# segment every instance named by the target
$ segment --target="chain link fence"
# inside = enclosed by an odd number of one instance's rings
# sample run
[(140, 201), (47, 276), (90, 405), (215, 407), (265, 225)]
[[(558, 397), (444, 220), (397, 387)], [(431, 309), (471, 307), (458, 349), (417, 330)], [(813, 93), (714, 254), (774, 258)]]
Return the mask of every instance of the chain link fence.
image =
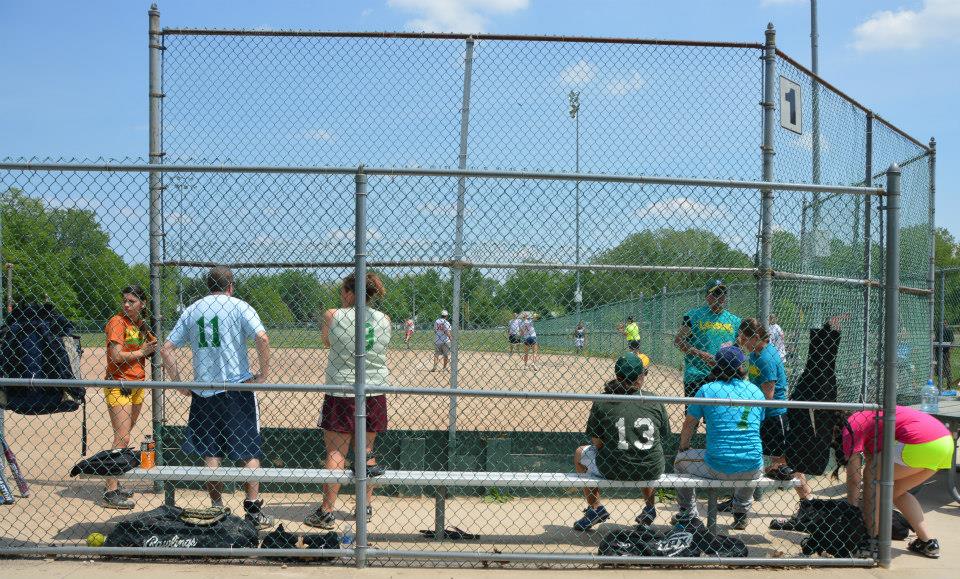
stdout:
[(960, 268), (943, 268), (936, 270), (934, 300), (935, 323), (933, 334), (933, 355), (934, 369), (933, 376), (941, 390), (957, 390), (957, 384), (960, 379), (960, 361), (954, 351), (956, 347), (956, 333), (960, 326), (960, 276)]
[[(726, 564), (869, 564), (889, 554), (889, 528), (880, 527), (881, 541), (831, 548), (862, 530), (863, 518), (833, 513), (820, 531), (798, 522), (816, 506), (842, 509), (846, 485), (831, 477), (840, 412), (909, 400), (930, 369), (929, 151), (767, 45), (569, 39), (155, 29), (153, 51), (163, 68), (155, 70), (153, 168), (130, 160), (86, 163), (9, 159), (0, 170), (4, 273), (14, 308), (47, 301), (68, 319), (83, 348), (80, 377), (88, 380), (85, 427), (72, 415), (6, 415), (6, 433), (31, 486), (31, 497), (2, 508), (0, 550), (69, 552), (107, 536), (103, 553), (174, 554), (186, 546), (228, 548), (236, 555), (309, 556), (309, 551), (262, 550), (294, 543), (326, 547), (320, 555), (381, 564), (590, 564), (615, 562), (720, 562)], [(136, 469), (117, 482), (96, 475), (68, 477), (83, 430), (93, 451), (135, 445), (149, 433), (156, 444), (156, 467)], [(885, 169), (902, 165), (899, 295), (900, 321), (892, 325), (883, 305), (888, 253)], [(763, 106), (781, 77), (802, 87), (801, 135), (774, 125), (764, 142)], [(714, 372), (718, 348), (736, 343), (746, 352), (747, 381)], [(147, 511), (163, 518), (131, 544), (117, 542)], [(234, 301), (208, 295), (224, 293), (209, 268), (230, 266)], [(767, 348), (768, 319), (741, 331), (740, 320), (771, 312), (780, 321)], [(870, 455), (864, 481), (870, 498), (880, 458)], [(898, 361), (889, 356), (885, 327), (897, 328)], [(773, 152), (773, 179), (763, 172), (758, 148)], [(728, 439), (713, 426), (728, 423), (743, 434)], [(751, 464), (726, 464), (732, 447)], [(876, 428), (857, 428), (857, 435), (876, 443)], [(707, 400), (685, 408), (699, 386)], [(704, 531), (686, 527), (698, 510)], [(620, 465), (612, 447), (630, 451)], [(658, 480), (652, 492), (637, 481)], [(712, 399), (738, 398), (736, 407)]]

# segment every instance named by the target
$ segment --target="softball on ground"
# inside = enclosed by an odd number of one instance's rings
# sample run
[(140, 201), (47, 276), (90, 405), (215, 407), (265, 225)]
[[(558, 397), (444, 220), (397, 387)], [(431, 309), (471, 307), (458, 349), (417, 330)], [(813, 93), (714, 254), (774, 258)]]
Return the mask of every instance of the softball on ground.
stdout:
[(86, 542), (87, 546), (92, 547), (99, 547), (104, 545), (106, 538), (102, 533), (97, 532), (93, 532), (88, 535)]

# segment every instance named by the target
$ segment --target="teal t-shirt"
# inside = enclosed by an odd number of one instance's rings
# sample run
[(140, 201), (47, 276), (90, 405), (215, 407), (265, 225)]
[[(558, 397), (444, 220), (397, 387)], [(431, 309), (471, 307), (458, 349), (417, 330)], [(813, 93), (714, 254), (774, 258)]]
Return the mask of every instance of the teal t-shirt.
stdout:
[[(774, 381), (775, 385), (773, 400), (787, 400), (787, 381), (785, 369), (783, 363), (775, 346), (768, 344), (760, 353), (750, 353), (748, 360), (748, 376), (751, 382), (759, 387), (764, 383)], [(766, 408), (766, 417), (778, 416), (786, 413), (786, 408)]]
[[(694, 348), (708, 352), (714, 356), (723, 345), (733, 345), (741, 321), (739, 317), (726, 310), (718, 314), (714, 313), (707, 305), (687, 311), (682, 322), (690, 328), (691, 333), (688, 339), (688, 344)], [(689, 383), (701, 380), (709, 374), (711, 368), (701, 359), (692, 355), (684, 355), (684, 382)]]
[[(734, 473), (763, 468), (763, 463), (760, 427), (765, 415), (763, 407), (749, 406), (738, 407), (732, 406), (711, 406), (690, 404), (686, 414), (706, 421), (706, 451), (704, 460), (709, 467), (724, 473)], [(727, 398), (751, 400), (763, 400), (764, 396), (756, 386), (745, 380), (734, 379), (728, 382), (710, 382), (703, 385), (696, 394), (694, 398)]]

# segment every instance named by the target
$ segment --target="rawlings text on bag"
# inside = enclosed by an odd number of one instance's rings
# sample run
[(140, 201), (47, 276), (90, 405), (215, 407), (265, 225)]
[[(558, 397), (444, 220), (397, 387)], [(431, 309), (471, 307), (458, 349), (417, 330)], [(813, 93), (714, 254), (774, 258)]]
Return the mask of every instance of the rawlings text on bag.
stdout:
[(78, 336), (74, 335), (73, 325), (50, 304), (39, 305), (30, 304), (16, 308), (8, 315), (0, 332), (0, 377), (24, 379), (25, 386), (0, 388), (0, 407), (19, 414), (38, 415), (76, 411), (84, 401), (85, 391), (82, 387), (42, 387), (29, 385), (29, 379), (80, 379), (80, 358), (82, 353)]
[(156, 547), (189, 549), (194, 548), (256, 548), (259, 543), (257, 529), (252, 523), (232, 514), (227, 514), (212, 524), (197, 525), (186, 522), (182, 519), (183, 509), (173, 506), (162, 506), (156, 509), (137, 515), (119, 522), (108, 535), (105, 546), (112, 547)]

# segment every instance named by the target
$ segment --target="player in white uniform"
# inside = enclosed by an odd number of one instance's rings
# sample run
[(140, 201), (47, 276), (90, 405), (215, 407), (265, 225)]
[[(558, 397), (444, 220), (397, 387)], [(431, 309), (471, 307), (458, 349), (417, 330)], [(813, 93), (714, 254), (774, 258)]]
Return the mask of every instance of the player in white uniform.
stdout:
[[(267, 333), (256, 311), (247, 303), (232, 296), (234, 289), (233, 275), (228, 267), (214, 267), (207, 273), (206, 282), (210, 294), (196, 301), (182, 313), (161, 350), (161, 354), (166, 374), (171, 381), (180, 381), (179, 367), (173, 350), (189, 343), (192, 352), (194, 380), (207, 387), (178, 391), (192, 398), (183, 446), (185, 452), (202, 456), (206, 467), (218, 468), (223, 458), (228, 458), (247, 468), (260, 468), (261, 438), (257, 397), (253, 391), (226, 391), (210, 386), (225, 383), (265, 383), (269, 375), (270, 349)], [(259, 498), (259, 482), (249, 480), (245, 483), (246, 497), (243, 504), (247, 519), (261, 529), (271, 528), (276, 521), (262, 512), (263, 500)], [(254, 338), (259, 365), (259, 374), (252, 374), (249, 368), (246, 340)], [(210, 481), (207, 486), (213, 506), (222, 506), (222, 482)]]
[(447, 318), (449, 315), (447, 310), (443, 310), (440, 317), (434, 322), (435, 338), (435, 351), (433, 359), (433, 366), (430, 372), (436, 371), (438, 362), (442, 357), (443, 363), (443, 371), (447, 371), (449, 359), (452, 336), (452, 330), (451, 325)]
[(521, 344), (520, 331), (522, 320), (520, 312), (515, 312), (515, 317), (511, 319), (508, 325), (507, 333), (510, 355), (513, 355), (515, 345)]
[(410, 349), (410, 341), (413, 335), (415, 328), (415, 324), (412, 318), (410, 318), (405, 321), (404, 327), (405, 331), (404, 336), (404, 342), (407, 349)]
[(582, 355), (586, 341), (586, 329), (584, 324), (581, 320), (573, 332), (575, 351), (576, 355)]
[[(525, 347), (524, 358), (524, 365), (526, 368), (529, 364), (535, 370), (538, 360), (538, 348), (537, 337), (533, 322), (533, 315), (528, 312), (524, 314), (523, 322), (521, 325), (521, 335)], [(530, 354), (532, 348), (532, 357)]]

